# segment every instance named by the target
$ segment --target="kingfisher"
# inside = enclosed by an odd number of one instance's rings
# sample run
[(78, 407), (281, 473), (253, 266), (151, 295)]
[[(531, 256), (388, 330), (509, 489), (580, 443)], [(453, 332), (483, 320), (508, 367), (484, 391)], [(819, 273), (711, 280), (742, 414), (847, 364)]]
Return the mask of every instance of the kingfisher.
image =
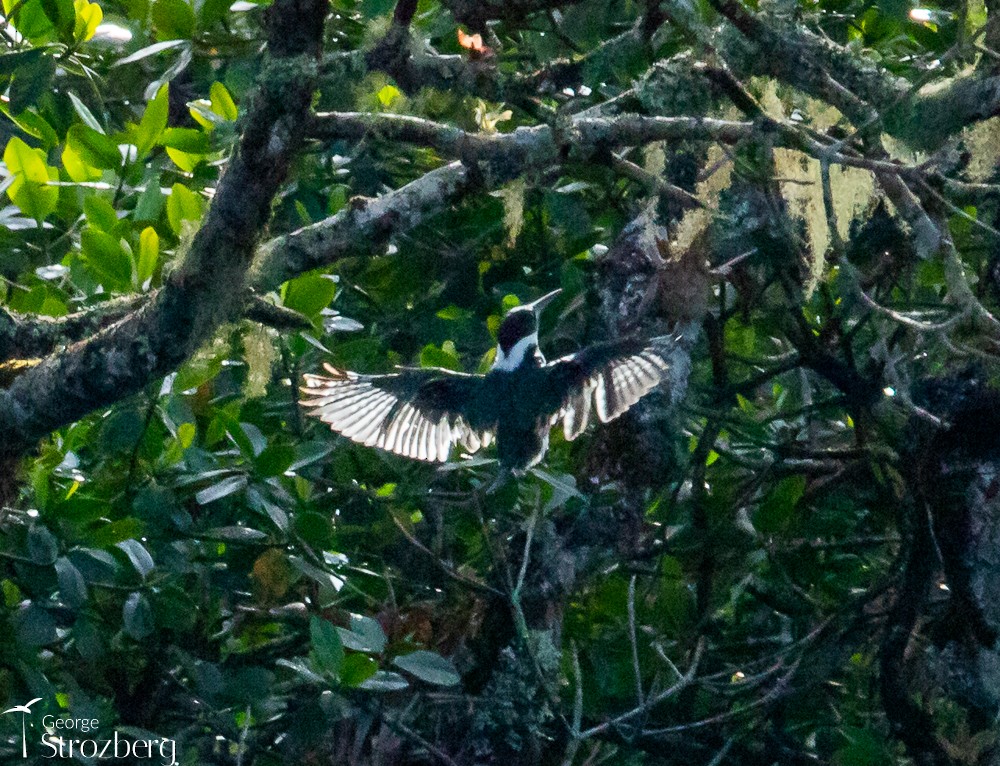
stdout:
[(447, 462), (456, 443), (471, 454), (495, 441), (500, 466), (518, 476), (542, 460), (548, 448), (550, 429), (561, 421), (566, 440), (573, 440), (585, 430), (593, 411), (601, 423), (613, 421), (667, 378), (676, 366), (687, 364), (674, 335), (646, 339), (626, 338), (596, 343), (548, 363), (539, 349), (538, 327), (541, 313), (561, 291), (557, 289), (530, 303), (511, 308), (499, 326), (495, 359), (488, 374), (468, 374), (441, 368), (400, 368), (396, 373), (367, 375), (324, 365), (327, 375), (304, 374), (303, 405), (311, 408), (308, 413), (355, 442), (426, 462)]

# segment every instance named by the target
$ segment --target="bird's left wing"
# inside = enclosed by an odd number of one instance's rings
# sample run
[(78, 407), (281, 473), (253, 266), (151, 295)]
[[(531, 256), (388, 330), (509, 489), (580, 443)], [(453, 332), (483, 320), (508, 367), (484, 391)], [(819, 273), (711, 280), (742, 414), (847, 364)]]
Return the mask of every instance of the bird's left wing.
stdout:
[(406, 369), (398, 373), (383, 375), (365, 375), (335, 368), (325, 363), (326, 375), (305, 374), (302, 405), (313, 408), (307, 413), (326, 423), (335, 431), (358, 443), (390, 451), (403, 456), (430, 462), (445, 462), (454, 444), (459, 443), (471, 453), (493, 440), (490, 424), (477, 423), (469, 414), (481, 395), (482, 377), (436, 368)]
[(592, 408), (601, 422), (606, 423), (620, 416), (641, 398), (653, 390), (665, 379), (672, 368), (671, 357), (676, 348), (676, 339), (666, 335), (645, 340), (625, 339), (594, 344), (576, 354), (555, 360), (547, 365), (552, 416), (551, 421), (553, 425), (562, 419), (565, 438), (574, 440), (586, 428)]

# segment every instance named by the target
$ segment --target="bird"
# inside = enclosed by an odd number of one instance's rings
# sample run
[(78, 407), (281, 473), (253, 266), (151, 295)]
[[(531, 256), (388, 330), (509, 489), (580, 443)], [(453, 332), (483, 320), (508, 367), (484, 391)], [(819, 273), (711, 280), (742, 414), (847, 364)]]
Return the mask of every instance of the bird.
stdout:
[(486, 375), (463, 373), (441, 368), (400, 368), (391, 374), (363, 374), (323, 364), (327, 374), (304, 374), (301, 403), (309, 414), (356, 443), (426, 462), (448, 462), (456, 443), (471, 454), (495, 442), (500, 467), (518, 476), (542, 461), (548, 449), (550, 429), (561, 421), (566, 440), (573, 440), (585, 430), (593, 411), (602, 424), (612, 421), (671, 376), (671, 371), (686, 358), (677, 354), (679, 337), (625, 338), (594, 343), (573, 354), (547, 362), (540, 349), (538, 333), (541, 312), (562, 292), (557, 288), (534, 301), (510, 309), (498, 328), (495, 360)]

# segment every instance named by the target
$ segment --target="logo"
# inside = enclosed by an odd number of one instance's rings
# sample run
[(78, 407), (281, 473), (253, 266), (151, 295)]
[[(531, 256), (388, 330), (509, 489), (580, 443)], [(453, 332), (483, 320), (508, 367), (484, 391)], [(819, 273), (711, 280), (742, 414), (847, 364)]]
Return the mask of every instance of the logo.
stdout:
[(16, 706), (4, 711), (1, 715), (5, 715), (9, 713), (22, 713), (22, 758), (27, 759), (26, 717), (31, 714), (31, 706), (40, 701), (43, 698), (35, 698), (24, 705)]
[[(41, 757), (46, 759), (98, 761), (102, 759), (132, 759), (137, 762), (147, 760), (153, 761), (163, 766), (177, 766), (176, 755), (176, 742), (168, 738), (134, 739), (123, 737), (118, 731), (114, 731), (111, 738), (98, 738), (97, 733), (100, 722), (95, 718), (76, 718), (66, 715), (45, 714), (41, 720), (43, 730), (39, 742)], [(20, 713), (22, 718), (22, 758), (27, 760), (29, 748), (27, 734), (27, 717), (32, 714), (31, 707), (43, 699), (36, 698), (23, 705), (18, 705), (4, 711), (0, 715), (11, 713)], [(73, 734), (92, 735), (77, 739)]]

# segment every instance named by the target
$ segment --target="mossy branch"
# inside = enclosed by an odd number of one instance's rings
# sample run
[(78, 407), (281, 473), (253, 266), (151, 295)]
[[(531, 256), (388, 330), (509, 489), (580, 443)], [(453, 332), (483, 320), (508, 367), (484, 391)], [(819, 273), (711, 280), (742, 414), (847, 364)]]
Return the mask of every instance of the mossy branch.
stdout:
[(271, 204), (303, 139), (316, 82), (327, 4), (322, 0), (278, 0), (268, 11), (270, 65), (266, 68), (249, 108), (243, 133), (202, 226), (182, 262), (167, 277), (162, 288), (151, 301), (126, 318), (52, 356), (17, 379), (7, 391), (0, 391), (0, 432), (5, 433), (0, 452), (10, 455), (21, 454), (48, 432), (137, 391), (183, 362), (223, 323), (241, 314), (246, 302), (246, 276), (262, 232), (270, 218)]

